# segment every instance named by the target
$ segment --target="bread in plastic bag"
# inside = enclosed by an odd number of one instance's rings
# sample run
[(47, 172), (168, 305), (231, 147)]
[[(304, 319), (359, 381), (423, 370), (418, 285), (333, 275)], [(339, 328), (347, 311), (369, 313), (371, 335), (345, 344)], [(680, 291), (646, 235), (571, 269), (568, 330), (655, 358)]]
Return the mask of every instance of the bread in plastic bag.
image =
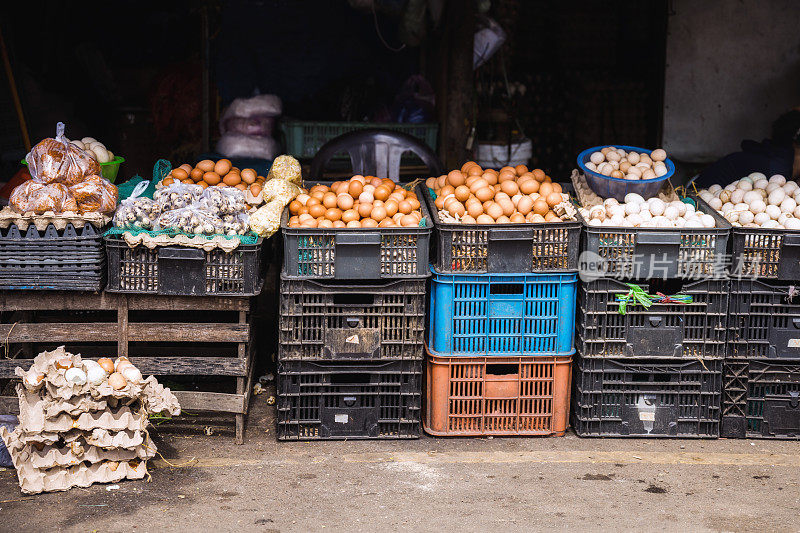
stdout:
[(195, 206), (191, 206), (162, 212), (157, 221), (154, 229), (158, 231), (163, 230), (172, 230), (188, 234), (214, 235), (223, 233), (223, 222), (220, 217), (208, 211), (199, 208)]
[(209, 187), (204, 190), (196, 205), (200, 208), (216, 214), (220, 216), (225, 215), (233, 215), (246, 212), (249, 206), (246, 201), (245, 193), (237, 188), (231, 187)]
[(128, 198), (122, 201), (114, 214), (113, 223), (115, 227), (126, 229), (139, 229), (152, 230), (156, 222), (162, 211), (161, 205), (153, 200), (145, 197), (138, 197), (134, 198)]
[(43, 214), (48, 211), (56, 213), (73, 212), (78, 213), (78, 205), (66, 186), (60, 183), (54, 183), (47, 185), (32, 181), (28, 181), (15, 188), (10, 197), (10, 203), (13, 209), (20, 213), (32, 212), (36, 214)]
[(29, 170), (34, 181), (47, 184), (54, 183), (62, 183), (68, 186), (74, 185), (84, 180), (85, 177), (102, 172), (99, 163), (85, 151), (70, 142), (64, 135), (64, 124), (59, 121), (55, 138), (46, 138), (33, 147), (26, 157)]
[(153, 196), (154, 201), (160, 205), (162, 211), (169, 211), (187, 207), (191, 205), (200, 198), (204, 190), (202, 186), (192, 184), (178, 183), (174, 183), (170, 185), (156, 190)]
[(90, 175), (85, 180), (70, 187), (69, 190), (78, 206), (78, 210), (82, 213), (92, 212), (109, 213), (113, 212), (116, 208), (118, 197), (118, 192), (117, 187), (107, 180), (98, 175)]
[(280, 155), (274, 160), (267, 177), (268, 180), (275, 179), (279, 179), (288, 181), (298, 186), (302, 186), (301, 166), (298, 160), (289, 155)]

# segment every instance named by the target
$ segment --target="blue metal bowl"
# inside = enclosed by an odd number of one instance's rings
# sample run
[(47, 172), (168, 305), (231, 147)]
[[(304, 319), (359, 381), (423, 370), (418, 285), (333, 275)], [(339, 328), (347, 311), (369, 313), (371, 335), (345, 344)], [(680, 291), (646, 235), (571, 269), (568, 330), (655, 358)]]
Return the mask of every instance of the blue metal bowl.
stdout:
[(626, 194), (636, 193), (647, 199), (657, 195), (665, 180), (669, 179), (675, 172), (675, 165), (668, 157), (664, 162), (667, 168), (667, 173), (663, 176), (645, 180), (629, 180), (610, 177), (588, 169), (585, 165), (590, 159), (591, 154), (608, 146), (622, 150), (649, 154), (651, 150), (635, 147), (620, 145), (604, 145), (587, 149), (580, 153), (577, 159), (578, 166), (585, 175), (589, 186), (596, 194), (604, 198), (614, 198), (622, 202)]

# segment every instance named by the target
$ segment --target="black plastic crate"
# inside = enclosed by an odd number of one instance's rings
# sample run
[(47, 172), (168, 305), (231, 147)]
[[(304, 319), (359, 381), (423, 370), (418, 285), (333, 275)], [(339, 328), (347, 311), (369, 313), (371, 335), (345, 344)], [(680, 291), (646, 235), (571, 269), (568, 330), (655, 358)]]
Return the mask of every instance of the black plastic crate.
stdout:
[(278, 440), (382, 439), (398, 439), (419, 438), (420, 430), (422, 371), (422, 361), (388, 361), (361, 363), (289, 361), (278, 361)]
[(699, 279), (724, 276), (729, 269), (727, 250), (731, 229), (731, 224), (701, 199), (696, 198), (698, 210), (715, 218), (717, 228), (622, 228), (584, 225), (585, 243), (582, 250), (590, 254), (581, 261), (591, 261), (591, 265), (581, 265), (581, 269), (590, 268), (602, 275), (622, 278)]
[(533, 273), (571, 271), (577, 270), (580, 251), (581, 218), (576, 222), (500, 224), (496, 225), (445, 223), (438, 218), (438, 210), (427, 187), (421, 187), (425, 203), (434, 221), (436, 271), (443, 273)]
[(737, 276), (781, 280), (800, 280), (800, 232), (783, 229), (772, 229), (733, 227), (732, 232), (732, 274)]
[[(429, 276), (429, 246), (433, 223), (424, 201), (420, 199), (422, 215), (426, 225), (421, 227), (361, 228), (292, 228), (288, 226), (289, 212), (287, 207), (281, 216), (281, 229), (284, 244), (283, 271), (286, 277), (297, 279), (331, 279), (346, 280), (361, 279), (368, 280), (410, 278), (425, 278)], [(318, 182), (329, 186), (331, 182)]]
[(424, 355), (424, 337), (426, 294), (426, 279), (401, 280), (376, 283), (344, 284), (333, 281), (293, 280), (282, 275), (280, 293), (279, 360), (398, 360), (403, 359), (422, 360)]
[(603, 359), (586, 359), (577, 357), (574, 377), (573, 424), (576, 434), (582, 437), (650, 437), (717, 438), (720, 430), (720, 406), (722, 391), (722, 360), (690, 361), (677, 360), (657, 362), (637, 360)]
[(655, 303), (648, 308), (638, 304), (631, 297), (626, 306), (626, 314), (621, 314), (617, 295), (624, 296), (631, 290), (627, 283), (619, 280), (604, 278), (581, 283), (578, 293), (577, 340), (578, 350), (583, 357), (682, 358), (722, 359), (725, 355), (728, 324), (729, 281), (724, 279), (700, 281), (660, 280), (638, 281), (634, 283), (650, 294), (662, 293), (666, 295), (684, 294), (693, 297), (691, 304)]
[(721, 436), (729, 438), (755, 438), (796, 439), (800, 438), (800, 362), (751, 360), (749, 361), (726, 361), (724, 378), (725, 384), (723, 399), (722, 425)]
[(800, 360), (800, 280), (796, 280), (794, 285), (772, 281), (763, 281), (751, 279), (732, 279), (730, 294), (728, 346), (727, 357), (733, 359), (756, 359), (760, 358)]
[(131, 247), (122, 239), (117, 236), (109, 236), (105, 239), (108, 256), (108, 285), (106, 290), (111, 292), (168, 295), (204, 296), (208, 295), (231, 296), (252, 296), (260, 293), (263, 284), (266, 264), (263, 260), (263, 241), (260, 237), (255, 245), (241, 244), (230, 253), (217, 248), (210, 251), (184, 246), (159, 246), (151, 249), (141, 244)]
[(81, 291), (99, 291), (103, 289), (106, 279), (106, 254), (103, 244), (102, 231), (87, 223), (80, 229), (69, 223), (60, 231), (51, 223), (41, 232), (32, 224), (23, 232), (14, 224), (0, 230), (0, 289), (60, 290)]

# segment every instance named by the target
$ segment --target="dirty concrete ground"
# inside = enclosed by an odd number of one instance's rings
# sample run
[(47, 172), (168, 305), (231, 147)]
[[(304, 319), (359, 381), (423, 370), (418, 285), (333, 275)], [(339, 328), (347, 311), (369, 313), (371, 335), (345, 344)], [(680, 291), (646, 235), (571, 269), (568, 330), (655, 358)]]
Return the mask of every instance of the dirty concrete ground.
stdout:
[(229, 419), (214, 419), (212, 436), (203, 435), (204, 420), (196, 419), (192, 429), (170, 423), (154, 429), (154, 438), (166, 461), (159, 459), (151, 464), (152, 481), (121, 481), (118, 490), (108, 491), (104, 485), (28, 497), (20, 492), (13, 469), (0, 472), (0, 531), (271, 531), (530, 531), (543, 529), (674, 531), (795, 531), (800, 529), (800, 443), (787, 441), (578, 439), (574, 434), (559, 438), (436, 439), (428, 437), (413, 441), (369, 441), (290, 443), (275, 441), (274, 411), (263, 395), (254, 397), (244, 446), (234, 445)]

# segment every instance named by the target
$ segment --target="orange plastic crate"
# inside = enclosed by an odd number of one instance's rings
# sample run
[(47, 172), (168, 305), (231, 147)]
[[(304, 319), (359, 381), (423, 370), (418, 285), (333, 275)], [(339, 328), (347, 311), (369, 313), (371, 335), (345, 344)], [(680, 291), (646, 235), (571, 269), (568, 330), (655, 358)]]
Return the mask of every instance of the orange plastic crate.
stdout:
[(437, 436), (504, 436), (563, 435), (568, 427), (572, 360), (571, 356), (560, 357), (530, 356), (502, 357), (452, 357), (436, 356), (429, 351), (426, 366), (426, 399), (424, 428), (427, 433)]

